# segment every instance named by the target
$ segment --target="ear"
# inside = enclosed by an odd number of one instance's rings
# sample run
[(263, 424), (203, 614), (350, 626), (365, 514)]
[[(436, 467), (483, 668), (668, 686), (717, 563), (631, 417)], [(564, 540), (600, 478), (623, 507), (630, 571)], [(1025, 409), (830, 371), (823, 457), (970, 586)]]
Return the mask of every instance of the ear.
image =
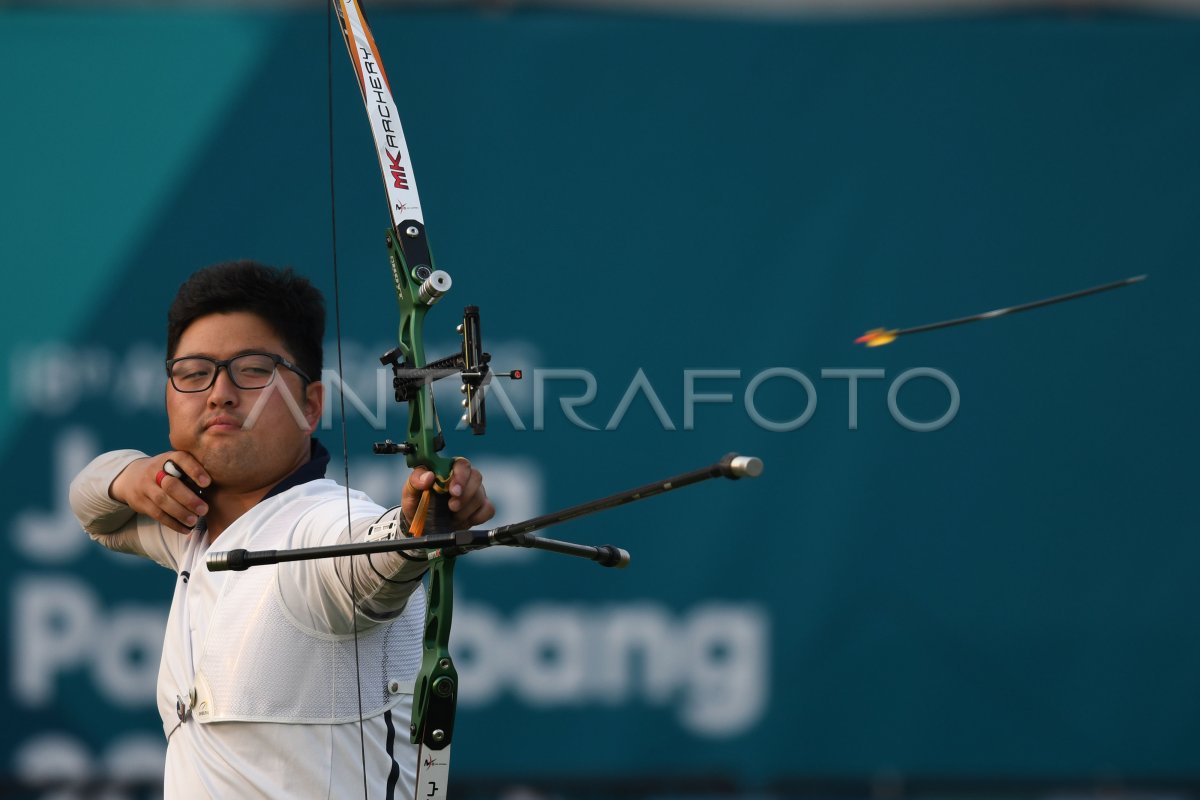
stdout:
[(321, 381), (308, 383), (305, 389), (305, 399), (304, 414), (309, 426), (309, 433), (314, 432), (322, 419), (325, 397), (325, 386)]

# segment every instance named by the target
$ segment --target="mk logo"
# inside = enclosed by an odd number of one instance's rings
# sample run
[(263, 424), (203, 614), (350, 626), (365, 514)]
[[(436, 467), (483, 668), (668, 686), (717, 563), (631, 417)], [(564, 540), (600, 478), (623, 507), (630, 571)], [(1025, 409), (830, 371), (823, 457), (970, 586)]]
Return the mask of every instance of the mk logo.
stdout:
[(388, 157), (391, 164), (390, 171), (394, 181), (394, 188), (409, 189), (405, 167), (401, 166), (399, 162), (400, 158), (399, 151), (394, 155), (389, 152)]

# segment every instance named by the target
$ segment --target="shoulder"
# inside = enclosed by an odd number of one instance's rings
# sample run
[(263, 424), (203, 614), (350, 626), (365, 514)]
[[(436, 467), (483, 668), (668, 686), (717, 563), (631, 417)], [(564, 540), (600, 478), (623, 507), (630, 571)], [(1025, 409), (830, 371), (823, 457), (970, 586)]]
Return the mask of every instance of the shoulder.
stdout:
[(353, 508), (364, 506), (383, 509), (365, 493), (354, 489), (349, 489), (332, 479), (320, 478), (296, 485), (276, 495), (270, 496), (260, 502), (258, 508), (271, 513), (299, 504), (311, 506), (322, 506), (330, 504), (339, 504), (344, 508), (348, 504)]
[(266, 502), (273, 507), (264, 510), (269, 517), (278, 514), (296, 514), (295, 520), (296, 544), (322, 544), (333, 543), (344, 537), (346, 531), (363, 519), (376, 520), (387, 511), (362, 492), (344, 487), (331, 479), (319, 479), (296, 486)]

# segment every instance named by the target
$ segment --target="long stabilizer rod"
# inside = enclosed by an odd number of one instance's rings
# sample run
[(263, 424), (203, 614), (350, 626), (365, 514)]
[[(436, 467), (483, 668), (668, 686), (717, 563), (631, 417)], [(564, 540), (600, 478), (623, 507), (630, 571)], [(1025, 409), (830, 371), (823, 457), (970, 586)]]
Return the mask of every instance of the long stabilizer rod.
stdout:
[(284, 562), (406, 550), (444, 550), (462, 552), (498, 545), (529, 547), (585, 558), (609, 567), (624, 567), (631, 561), (628, 551), (608, 545), (594, 547), (528, 535), (534, 531), (604, 510), (651, 497), (716, 477), (734, 479), (759, 477), (764, 467), (758, 457), (729, 454), (715, 464), (588, 502), (520, 522), (485, 530), (469, 530), (404, 539), (354, 543), (321, 547), (255, 551), (240, 549), (208, 554), (206, 561), (209, 571), (244, 570), (250, 567)]

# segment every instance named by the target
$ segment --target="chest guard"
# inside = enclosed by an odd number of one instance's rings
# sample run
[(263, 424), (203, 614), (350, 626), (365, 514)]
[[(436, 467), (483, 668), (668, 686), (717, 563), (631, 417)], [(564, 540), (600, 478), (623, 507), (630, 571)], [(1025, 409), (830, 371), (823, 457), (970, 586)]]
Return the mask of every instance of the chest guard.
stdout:
[[(211, 618), (202, 651), (196, 662), (194, 717), (200, 723), (228, 721), (328, 724), (356, 721), (360, 719), (359, 690), (362, 694), (361, 717), (367, 719), (383, 713), (410, 695), (420, 664), (425, 607), (424, 587), (417, 586), (399, 617), (358, 631), (356, 652), (355, 637), (313, 630), (298, 621), (284, 605), (278, 581), (281, 564), (228, 574)], [(222, 536), (221, 546), (285, 549), (291, 547), (299, 529), (316, 516), (326, 520), (329, 515), (315, 513), (318, 507), (346, 496), (335, 493), (333, 498), (310, 483), (318, 496), (294, 496), (304, 489), (287, 491), (287, 501), (235, 537)]]

